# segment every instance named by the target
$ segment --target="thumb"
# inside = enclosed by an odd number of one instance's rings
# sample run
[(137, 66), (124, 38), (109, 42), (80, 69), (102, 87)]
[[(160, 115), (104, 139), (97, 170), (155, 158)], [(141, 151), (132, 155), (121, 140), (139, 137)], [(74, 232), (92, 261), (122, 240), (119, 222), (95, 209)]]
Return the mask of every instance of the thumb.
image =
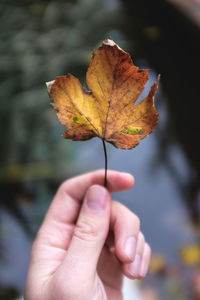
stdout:
[(75, 227), (73, 236), (66, 255), (63, 265), (64, 271), (71, 270), (78, 273), (73, 275), (78, 277), (82, 275), (85, 277), (92, 275), (96, 272), (97, 263), (102, 249), (106, 240), (109, 228), (110, 218), (110, 207), (111, 203), (110, 199), (110, 195), (104, 187), (96, 185), (92, 185), (86, 192), (81, 210)]

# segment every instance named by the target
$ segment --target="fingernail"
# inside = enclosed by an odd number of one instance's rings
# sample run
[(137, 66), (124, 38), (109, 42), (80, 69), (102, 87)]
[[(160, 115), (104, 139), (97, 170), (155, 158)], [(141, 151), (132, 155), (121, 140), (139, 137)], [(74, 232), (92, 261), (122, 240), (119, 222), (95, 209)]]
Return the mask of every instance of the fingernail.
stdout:
[(141, 265), (140, 273), (138, 274), (142, 277), (145, 277), (147, 273), (148, 269), (148, 265), (146, 261), (143, 259)]
[(138, 277), (140, 269), (141, 263), (141, 259), (140, 255), (136, 254), (135, 259), (133, 263), (129, 264), (129, 270), (130, 274), (134, 277)]
[(133, 260), (135, 256), (136, 246), (136, 241), (135, 237), (129, 237), (126, 242), (125, 245), (125, 253), (130, 260)]
[(95, 185), (91, 187), (90, 187), (87, 192), (86, 195), (86, 203), (89, 208), (93, 210), (100, 211), (104, 210), (106, 208), (107, 198), (107, 194), (106, 189), (100, 186)]

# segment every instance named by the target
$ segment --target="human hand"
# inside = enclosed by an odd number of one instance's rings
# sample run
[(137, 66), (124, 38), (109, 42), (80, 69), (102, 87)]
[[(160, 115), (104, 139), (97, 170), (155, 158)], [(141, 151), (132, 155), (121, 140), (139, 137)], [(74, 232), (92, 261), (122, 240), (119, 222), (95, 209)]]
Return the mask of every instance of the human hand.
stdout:
[(149, 246), (140, 230), (139, 220), (137, 216), (120, 203), (111, 200), (110, 193), (129, 189), (133, 186), (134, 180), (130, 174), (113, 171), (108, 171), (108, 185), (107, 189), (103, 187), (104, 177), (104, 172), (101, 170), (82, 175), (68, 180), (63, 183), (58, 190), (53, 200), (35, 240), (32, 249), (25, 290), (25, 300), (122, 300), (122, 294), (121, 290), (123, 274), (131, 279), (142, 278), (147, 274), (151, 251)]

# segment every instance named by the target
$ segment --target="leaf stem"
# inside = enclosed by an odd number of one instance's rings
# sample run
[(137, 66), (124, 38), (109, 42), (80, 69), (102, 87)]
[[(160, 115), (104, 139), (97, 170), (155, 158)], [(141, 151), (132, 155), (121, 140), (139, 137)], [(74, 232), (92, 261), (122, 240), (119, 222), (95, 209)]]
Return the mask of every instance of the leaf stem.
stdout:
[(105, 141), (102, 137), (103, 148), (104, 148), (105, 163), (105, 173), (104, 186), (107, 187), (107, 153), (106, 148)]

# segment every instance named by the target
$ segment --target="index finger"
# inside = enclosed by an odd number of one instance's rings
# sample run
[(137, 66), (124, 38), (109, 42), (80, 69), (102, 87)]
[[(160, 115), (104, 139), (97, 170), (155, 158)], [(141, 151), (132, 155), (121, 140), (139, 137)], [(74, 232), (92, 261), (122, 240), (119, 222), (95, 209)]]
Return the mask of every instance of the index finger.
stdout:
[[(78, 200), (79, 201), (81, 201), (87, 190), (91, 185), (104, 185), (104, 180), (105, 172), (104, 169), (96, 171), (87, 173), (70, 179), (63, 183), (63, 187), (69, 195)], [(107, 189), (111, 192), (123, 191), (131, 188), (134, 182), (134, 179), (132, 175), (128, 173), (120, 172), (112, 170), (108, 170), (107, 175)]]
[[(60, 187), (57, 192), (45, 218), (49, 220), (53, 218), (55, 222), (56, 221), (64, 223), (72, 224), (76, 220), (80, 207), (81, 203), (86, 192), (89, 187), (95, 184), (104, 186), (104, 170), (97, 170), (99, 171), (90, 172), (70, 179), (64, 182)], [(110, 170), (108, 170), (107, 179), (107, 189), (111, 192), (123, 191), (129, 189), (133, 186), (134, 182), (134, 177), (128, 173), (119, 172)]]

